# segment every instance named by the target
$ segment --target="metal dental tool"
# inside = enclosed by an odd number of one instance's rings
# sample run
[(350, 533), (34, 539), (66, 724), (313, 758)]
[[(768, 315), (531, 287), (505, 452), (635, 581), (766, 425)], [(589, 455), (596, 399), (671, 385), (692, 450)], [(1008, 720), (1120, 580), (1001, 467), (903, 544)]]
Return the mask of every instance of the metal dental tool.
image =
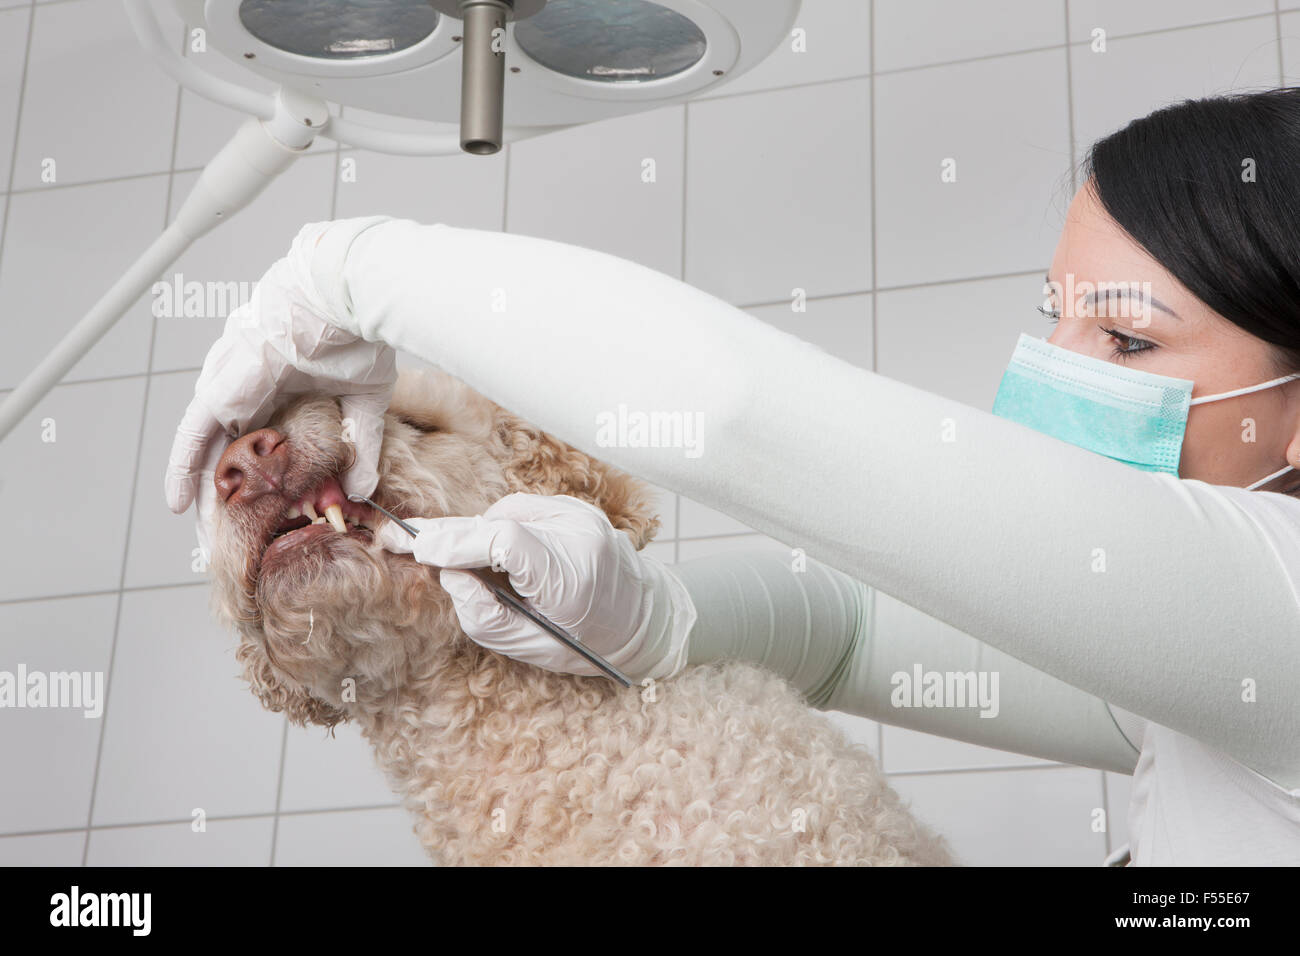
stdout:
[[(604, 673), (625, 687), (629, 687), (633, 684), (630, 679), (563, 629), (525, 604), (507, 585), (499, 582), (490, 569), (484, 568), (465, 569), (487, 587), (502, 604), (516, 611), (585, 659)], [(418, 535), (418, 530), (364, 496), (351, 494), (349, 500), (368, 505), (387, 517), (404, 531), (414, 537)]]

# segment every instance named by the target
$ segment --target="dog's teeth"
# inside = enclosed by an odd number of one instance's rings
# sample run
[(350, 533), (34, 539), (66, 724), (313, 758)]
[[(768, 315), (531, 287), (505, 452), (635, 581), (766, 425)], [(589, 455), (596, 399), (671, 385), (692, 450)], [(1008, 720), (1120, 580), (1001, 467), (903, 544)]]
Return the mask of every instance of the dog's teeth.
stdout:
[(286, 515), (286, 519), (295, 519), (301, 516), (302, 512), (296, 507), (291, 506)]
[(318, 515), (312, 503), (304, 500), (302, 507), (302, 514), (305, 514), (313, 523), (317, 523)]
[(326, 518), (322, 516), (318, 516), (311, 521), (313, 525), (326, 523)]
[(348, 529), (344, 519), (340, 504), (332, 504), (325, 509), (325, 517), (336, 532), (346, 534)]

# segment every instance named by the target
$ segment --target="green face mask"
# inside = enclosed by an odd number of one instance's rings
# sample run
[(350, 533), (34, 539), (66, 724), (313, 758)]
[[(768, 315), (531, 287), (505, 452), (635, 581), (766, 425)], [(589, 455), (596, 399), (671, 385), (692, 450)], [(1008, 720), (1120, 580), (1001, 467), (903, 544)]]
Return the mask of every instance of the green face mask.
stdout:
[[(1235, 397), (1277, 386), (1300, 377), (1298, 373), (1228, 392), (1192, 399), (1193, 382), (1128, 368), (1053, 345), (1023, 333), (1001, 382), (992, 411), (996, 415), (1140, 469), (1177, 475), (1189, 406)], [(1247, 487), (1252, 491), (1294, 468), (1289, 465)]]

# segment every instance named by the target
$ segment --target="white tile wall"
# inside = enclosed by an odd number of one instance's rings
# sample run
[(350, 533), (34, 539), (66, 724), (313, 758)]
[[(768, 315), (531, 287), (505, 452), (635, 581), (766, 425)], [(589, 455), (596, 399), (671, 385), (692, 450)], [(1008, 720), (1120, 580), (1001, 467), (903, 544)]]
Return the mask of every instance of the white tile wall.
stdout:
[[(237, 219), (192, 248), (174, 269), (202, 282), (254, 282), (306, 220), (380, 213), (544, 236), (608, 251), (679, 276), (850, 362), (986, 409), (1019, 331), (1047, 334), (1035, 308), (1071, 188), (1071, 164), (1093, 139), (1164, 102), (1224, 90), (1300, 79), (1300, 2), (1234, 0), (1009, 0), (996, 8), (938, 0), (807, 0), (797, 20), (806, 51), (783, 38), (764, 65), (702, 100), (518, 144), (496, 157), (397, 158), (320, 143)], [(236, 675), (229, 637), (208, 620), (207, 590), (191, 569), (192, 520), (165, 511), (160, 479), (171, 436), (222, 316), (154, 319), (147, 296), (0, 447), (0, 506), (23, 555), (0, 560), (0, 665), (111, 670), (108, 710), (96, 721), (64, 712), (0, 712), (0, 766), (17, 767), (0, 802), (0, 864), (428, 864), (356, 729), (301, 730), (262, 710)], [(86, 0), (34, 4), (0, 0), (0, 390), (11, 388), (153, 237), (241, 118), (177, 88), (137, 53), (119, 3)], [(970, 863), (1094, 864), (1126, 839), (1127, 777), (1055, 765), (831, 712), (830, 718), (879, 756), (897, 786)], [(667, 561), (779, 544), (721, 513), (662, 491), (663, 530), (651, 553)], [(1088, 42), (1095, 26), (1107, 30), (1107, 52), (1094, 54)], [(957, 183), (940, 182), (940, 162), (957, 160)], [(1096, 808), (1108, 809), (1109, 835), (1091, 827)], [(42, 182), (42, 159), (57, 161), (57, 181)], [(195, 807), (207, 812), (206, 833), (190, 826)], [(806, 312), (790, 310), (795, 288), (807, 295)], [(656, 181), (642, 182), (644, 159), (655, 159)], [(42, 441), (44, 418), (54, 419), (57, 441)]]
[[(55, 184), (68, 184), (169, 170), (178, 89), (176, 85), (142, 54), (120, 5), (92, 0), (70, 0), (35, 7), (14, 181), (14, 188), (50, 188), (46, 163), (54, 162)], [(158, 229), (156, 218), (147, 226)]]
[(1281, 31), (1281, 45), (1284, 75), (1283, 82), (1287, 85), (1300, 84), (1300, 11), (1282, 14), (1279, 19)]
[(681, 276), (684, 107), (676, 106), (615, 119), (605, 123), (565, 130), (553, 135), (524, 140), (511, 148), (511, 157), (507, 230), (601, 250), (677, 277)]
[(1105, 53), (1092, 51), (1087, 44), (1073, 47), (1075, 123), (1076, 147), (1080, 156), (1087, 145), (1133, 118), (1181, 100), (1238, 90), (1267, 88), (1279, 85), (1277, 18), (1267, 16), (1108, 41)]
[(336, 176), (336, 216), (340, 218), (382, 214), (424, 222), (443, 222), (465, 228), (500, 230), (505, 196), (505, 152), (492, 157), (474, 157), (463, 155), (424, 157), (393, 156), (361, 150), (351, 150), (341, 154), (340, 163), (353, 161), (345, 179), (343, 169)]
[(966, 742), (893, 726), (881, 724), (881, 741), (883, 765), (889, 773), (954, 770), (978, 767), (1042, 766), (1050, 763), (1030, 756), (975, 745)]
[[(169, 178), (165, 174), (11, 194), (4, 254), (0, 267), (0, 318), (8, 345), (0, 354), (0, 386), (13, 387), (22, 379), (36, 356), (45, 354), (94, 304), (164, 226)], [(70, 370), (69, 381), (148, 372), (151, 318), (146, 295)]]
[(1051, 334), (1051, 325), (1035, 308), (1046, 300), (1042, 294), (1046, 267), (1016, 276), (923, 286), (879, 292), (876, 297), (877, 371), (891, 378), (984, 410), (991, 409), (1001, 376), (1021, 332), (1043, 337)]
[(1062, 44), (1065, 37), (1064, 5), (1033, 0), (1004, 0), (996, 5), (973, 3), (951, 3), (946, 0), (875, 0), (875, 69), (877, 73), (932, 64), (1008, 53)]
[[(192, 297), (184, 309), (167, 310), (168, 300), (149, 296), (150, 310), (161, 313), (154, 324), (153, 372), (200, 367), (209, 348), (222, 331), (228, 312), (247, 298), (247, 294), (231, 295), (229, 291), (247, 292), (271, 264), (286, 253), (299, 228), (305, 223), (329, 219), (336, 155), (329, 150), (321, 155), (307, 155), (300, 159), (268, 186), (258, 200), (232, 217), (229, 222), (197, 240), (159, 280), (172, 289), (171, 299), (175, 301), (178, 282), (182, 290), (195, 283), (202, 283), (206, 294)], [(200, 174), (188, 172), (175, 175), (170, 204), (172, 216), (180, 209)]]
[(1105, 834), (1093, 831), (1094, 810), (1103, 806), (1100, 772), (1076, 768), (1033, 768), (984, 772), (972, 771), (944, 774), (894, 775), (891, 783), (910, 802), (914, 813), (922, 819), (940, 821), (944, 834), (948, 836), (958, 861), (967, 865), (1098, 866), (1106, 855)]
[(133, 496), (132, 529), (125, 571), (125, 585), (130, 588), (174, 584), (195, 584), (204, 581), (204, 568), (198, 561), (194, 514), (175, 515), (167, 508), (162, 489), (162, 479), (170, 451), (177, 410), (184, 410), (192, 396), (198, 372), (159, 373), (151, 376), (140, 459), (140, 469)]
[(872, 369), (873, 347), (872, 342), (873, 298), (869, 293), (813, 299), (802, 303), (802, 311), (796, 311), (793, 301), (749, 308), (748, 313), (782, 330), (817, 345), (829, 353), (865, 369)]
[(412, 818), (400, 807), (343, 812), (293, 814), (280, 817), (274, 865), (285, 866), (319, 866), (340, 867), (386, 865), (391, 866), (429, 866), (432, 862), (414, 839)]
[[(1273, 0), (1140, 0), (1069, 0), (1070, 34), (1071, 41), (1090, 40), (1093, 29), (1102, 28), (1109, 36), (1168, 30), (1172, 28), (1270, 14), (1275, 10)], [(1296, 4), (1282, 3), (1283, 9)]]
[[(880, 738), (882, 766), (890, 773), (965, 769), (976, 767), (1001, 767), (1021, 765), (1042, 765), (1047, 762), (1034, 757), (1006, 752), (924, 732), (921, 728), (932, 727), (923, 714), (917, 714), (915, 730), (882, 724)], [(959, 630), (943, 622), (923, 614), (887, 594), (876, 592), (873, 610), (873, 630), (879, 634), (906, 635), (909, 649), (916, 651), (914, 660), (925, 666), (935, 659), (934, 648), (948, 648)], [(985, 656), (996, 656), (997, 652), (986, 647), (982, 656), (979, 643), (971, 641), (969, 660), (953, 664), (958, 669), (996, 669), (981, 659)]]
[(1058, 188), (1070, 156), (1066, 59), (1062, 48), (888, 74), (876, 80), (876, 263), (881, 288), (1047, 268), (1059, 231), (1043, 214)]
[(870, 215), (869, 80), (851, 79), (840, 82), (709, 100), (688, 106), (687, 215), (685, 232), (687, 281), (730, 302), (747, 305), (789, 300), (796, 287), (815, 297), (870, 289), (872, 279)]
[[(31, 11), (26, 5), (21, 8), (0, 10), (0, 128), (3, 132), (0, 144), (11, 144), (16, 130), (17, 117), (24, 76), (25, 54)], [(12, 152), (11, 148), (0, 148), (0, 183), (5, 183), (6, 190), (11, 188), (10, 179)]]
[[(5, 767), (4, 799), (0, 801), (0, 832), (84, 827), (87, 820), (96, 753), (104, 717), (87, 716), (84, 709), (52, 708), (3, 710), (3, 731), (0, 735), (0, 766)], [(100, 674), (105, 690), (118, 601), (115, 593), (44, 601), (30, 601), (0, 605), (0, 670), (15, 675), (22, 666), (29, 673), (70, 672)]]
[(684, 539), (725, 535), (743, 534), (749, 532), (750, 528), (729, 516), (689, 499), (679, 498), (679, 536)]
[(0, 866), (76, 866), (81, 864), (86, 838), (83, 832), (64, 832), (51, 834), (25, 835), (0, 837)]
[(201, 830), (193, 821), (137, 827), (112, 827), (96, 829), (90, 832), (86, 864), (91, 866), (266, 866), (269, 861), (268, 849), (272, 838), (275, 818), (266, 816), (258, 818), (203, 821)]
[(128, 519), (127, 507), (135, 471), (145, 379), (138, 377), (57, 386), (0, 443), (0, 505), (13, 540), (28, 543), (19, 561), (13, 551), (0, 562), (0, 600), (117, 589), (120, 585), (120, 572)]
[(1108, 824), (1110, 835), (1110, 850), (1112, 851), (1128, 843), (1129, 837), (1127, 817), (1131, 790), (1132, 778), (1121, 774), (1104, 772), (1107, 792)]
[(210, 619), (206, 587), (191, 586), (131, 591), (124, 595), (116, 637), (109, 701), (103, 721), (103, 738), (92, 823), (100, 825), (188, 820), (199, 809), (208, 817), (275, 812), (284, 720), (256, 705), (233, 657), (234, 640)]
[[(765, 60), (742, 76), (719, 87), (713, 95), (721, 96), (864, 76), (870, 72), (871, 39), (870, 24), (871, 4), (856, 0), (804, 0), (789, 36), (782, 38)], [(794, 36), (795, 31), (803, 31), (799, 37)]]
[(281, 809), (287, 811), (335, 809), (345, 807), (372, 807), (398, 803), (398, 798), (388, 786), (375, 760), (372, 749), (355, 726), (343, 723), (335, 728), (333, 738), (325, 728), (289, 726), (284, 757)]

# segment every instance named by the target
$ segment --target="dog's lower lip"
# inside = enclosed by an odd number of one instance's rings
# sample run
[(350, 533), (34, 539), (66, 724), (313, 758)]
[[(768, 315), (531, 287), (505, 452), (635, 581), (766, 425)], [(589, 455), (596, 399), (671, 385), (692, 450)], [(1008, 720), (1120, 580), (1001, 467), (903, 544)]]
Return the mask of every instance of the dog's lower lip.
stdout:
[(370, 529), (363, 526), (351, 526), (346, 535), (340, 535), (327, 523), (312, 523), (282, 534), (272, 539), (262, 554), (261, 563), (263, 567), (269, 559), (275, 558), (321, 535), (331, 535), (362, 540), (369, 540), (374, 533)]

